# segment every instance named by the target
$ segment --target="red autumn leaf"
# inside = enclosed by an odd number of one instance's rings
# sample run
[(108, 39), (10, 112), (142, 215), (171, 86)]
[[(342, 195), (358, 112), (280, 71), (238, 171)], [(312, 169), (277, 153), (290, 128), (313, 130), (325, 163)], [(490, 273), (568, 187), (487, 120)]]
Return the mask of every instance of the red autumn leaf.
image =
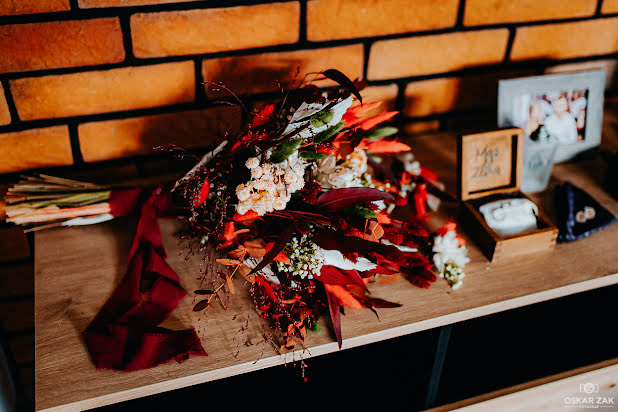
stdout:
[(388, 112), (384, 112), (372, 117), (363, 120), (360, 124), (360, 128), (364, 130), (369, 130), (381, 123), (390, 120), (400, 112), (398, 111), (392, 111)]
[(233, 219), (236, 222), (243, 222), (252, 221), (258, 218), (259, 216), (255, 211), (251, 210), (248, 211), (248, 212), (242, 215), (237, 213), (234, 214)]
[(335, 295), (331, 293), (326, 289), (326, 285), (324, 285), (329, 305), (329, 309), (331, 321), (332, 321), (334, 330), (338, 344), (338, 346), (341, 350), (342, 343), (341, 322), (341, 304), (339, 298)]
[(382, 104), (381, 100), (376, 102), (372, 102), (352, 107), (351, 108), (347, 110), (346, 115), (359, 115), (367, 112), (380, 106)]
[(346, 208), (359, 204), (380, 200), (390, 201), (394, 199), (391, 194), (373, 188), (363, 187), (354, 187), (350, 188), (333, 189), (325, 192), (319, 196), (316, 205), (320, 208), (332, 212), (340, 211)]
[[(289, 264), (291, 263), (288, 257), (282, 251), (272, 259), (275, 261), (282, 263)], [(274, 242), (270, 242), (266, 244), (265, 249), (265, 253), (267, 253), (271, 250), (274, 245)]]
[(341, 285), (323, 284), (327, 292), (335, 297), (339, 301), (339, 305), (349, 307), (355, 309), (360, 309), (364, 306), (353, 296), (351, 292)]
[(367, 143), (367, 148), (368, 152), (385, 154), (390, 153), (397, 153), (410, 151), (411, 147), (403, 143), (396, 140), (378, 139), (380, 140), (372, 141)]
[(254, 128), (261, 126), (267, 122), (272, 116), (274, 112), (275, 104), (271, 104), (266, 106), (259, 112), (254, 116), (251, 122), (251, 127)]
[(224, 232), (219, 236), (219, 240), (221, 243), (216, 247), (219, 249), (225, 248), (233, 244), (236, 240), (238, 235), (244, 233), (249, 232), (249, 229), (245, 229), (235, 230), (234, 222), (227, 222), (224, 227)]
[(340, 286), (355, 285), (362, 288), (363, 290), (367, 290), (367, 288), (359, 273), (355, 270), (347, 270), (345, 271), (329, 265), (324, 265), (321, 269), (320, 273), (316, 275), (317, 279), (321, 281), (322, 283), (330, 285), (338, 285)]
[(202, 185), (200, 189), (199, 197), (194, 201), (193, 207), (196, 208), (203, 204), (204, 202), (208, 197), (210, 189), (210, 184), (208, 180), (209, 179), (205, 179), (202, 184)]
[(258, 274), (255, 278), (255, 283), (264, 289), (265, 292), (270, 299), (275, 302), (278, 302), (279, 300), (270, 284), (263, 276), (259, 275)]

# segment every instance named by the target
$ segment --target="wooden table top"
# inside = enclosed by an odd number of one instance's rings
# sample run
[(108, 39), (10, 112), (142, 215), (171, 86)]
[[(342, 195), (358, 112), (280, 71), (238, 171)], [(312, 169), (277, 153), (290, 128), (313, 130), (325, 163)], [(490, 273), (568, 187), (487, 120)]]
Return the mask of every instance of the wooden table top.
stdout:
[[(136, 398), (285, 363), (299, 358), (299, 354), (278, 355), (272, 347), (263, 343), (263, 323), (252, 309), (244, 280), (236, 280), (236, 293), (228, 310), (205, 314), (192, 312), (194, 297), (192, 293), (198, 286), (200, 256), (185, 261), (173, 233), (179, 222), (168, 220), (160, 221), (169, 263), (179, 274), (183, 286), (190, 292), (162, 326), (177, 329), (195, 327), (209, 356), (191, 358), (180, 365), (173, 361), (148, 370), (127, 373), (95, 369), (80, 335), (110, 295), (125, 272), (127, 255), (137, 221), (129, 217), (94, 226), (56, 229), (37, 233), (35, 239), (35, 381), (37, 410), (80, 410)], [(370, 284), (372, 295), (404, 304), (399, 308), (379, 310), (379, 320), (368, 310), (348, 310), (342, 318), (343, 349), (349, 348), (600, 287), (618, 283), (618, 223), (598, 233), (573, 243), (559, 244), (554, 251), (491, 265), (471, 240), (467, 241), (471, 262), (467, 265), (464, 286), (454, 291), (440, 278), (428, 290), (420, 289), (401, 279), (389, 285)], [(455, 186), (455, 140), (452, 134), (422, 137), (410, 143), (420, 161), (438, 173), (451, 191)], [(599, 187), (604, 172), (600, 162), (590, 161), (556, 165), (550, 186), (566, 179), (586, 190), (613, 213), (618, 216), (618, 203)], [(327, 319), (322, 316), (322, 333), (309, 333), (306, 342), (308, 349), (301, 355), (306, 358), (339, 350)], [(442, 212), (431, 223), (438, 226), (447, 214), (456, 215), (457, 204), (443, 203)], [(532, 198), (551, 215), (550, 194), (546, 192)], [(248, 318), (248, 331), (239, 333)]]

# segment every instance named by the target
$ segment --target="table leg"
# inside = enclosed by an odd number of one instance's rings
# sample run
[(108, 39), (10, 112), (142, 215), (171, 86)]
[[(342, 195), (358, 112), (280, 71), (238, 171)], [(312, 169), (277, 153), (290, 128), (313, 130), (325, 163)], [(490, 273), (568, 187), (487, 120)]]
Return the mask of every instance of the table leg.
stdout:
[(433, 364), (428, 386), (428, 389), (425, 401), (425, 408), (427, 409), (435, 406), (437, 396), (441, 377), (451, 335), (452, 325), (444, 325), (440, 329), (434, 356)]

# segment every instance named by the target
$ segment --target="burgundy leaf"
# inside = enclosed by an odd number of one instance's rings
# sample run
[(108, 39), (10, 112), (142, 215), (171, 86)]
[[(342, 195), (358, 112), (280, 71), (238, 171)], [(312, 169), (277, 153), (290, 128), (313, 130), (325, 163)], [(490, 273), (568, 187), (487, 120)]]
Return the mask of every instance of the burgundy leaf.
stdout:
[(193, 311), (195, 311), (197, 312), (202, 310), (206, 308), (209, 304), (208, 300), (206, 299), (200, 301), (194, 306)]
[(342, 346), (341, 319), (341, 305), (338, 297), (326, 290), (328, 300), (331, 319), (338, 344), (340, 350)]
[(333, 230), (321, 228), (314, 231), (313, 241), (319, 246), (324, 249), (331, 250), (338, 250), (342, 253), (348, 253), (352, 252), (363, 253), (376, 253), (396, 263), (403, 263), (406, 259), (402, 252), (396, 247), (392, 245), (387, 245), (376, 242), (368, 241), (357, 237), (347, 236)]
[(360, 275), (356, 270), (341, 270), (335, 267), (328, 265), (323, 265), (319, 274), (320, 275), (316, 275), (317, 279), (326, 284), (345, 286), (352, 284), (360, 287), (367, 291), (367, 287)]
[(333, 189), (325, 192), (319, 196), (316, 205), (320, 208), (332, 212), (336, 212), (355, 205), (380, 200), (392, 201), (394, 199), (392, 195), (386, 192), (377, 189), (365, 187), (353, 187), (351, 188), (347, 188)]
[(388, 301), (383, 299), (377, 298), (366, 298), (366, 303), (371, 306), (377, 308), (390, 308), (401, 307), (402, 305), (398, 303)]
[(338, 83), (349, 91), (357, 97), (362, 105), (362, 98), (358, 89), (356, 86), (348, 77), (338, 70), (334, 69), (329, 69), (321, 73), (326, 77)]
[(266, 254), (258, 264), (253, 268), (249, 274), (250, 275), (259, 271), (265, 267), (273, 261), (277, 256), (285, 247), (288, 243), (292, 237), (295, 231), (295, 227), (293, 221), (284, 228), (277, 240)]

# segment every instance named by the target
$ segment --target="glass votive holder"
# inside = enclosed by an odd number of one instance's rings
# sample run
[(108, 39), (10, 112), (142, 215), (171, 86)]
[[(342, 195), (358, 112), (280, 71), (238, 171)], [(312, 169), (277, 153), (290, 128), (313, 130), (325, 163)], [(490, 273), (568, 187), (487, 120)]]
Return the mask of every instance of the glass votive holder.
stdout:
[(555, 156), (559, 144), (556, 138), (543, 139), (535, 142), (529, 139), (524, 140), (521, 191), (525, 193), (531, 193), (545, 190), (548, 184)]

